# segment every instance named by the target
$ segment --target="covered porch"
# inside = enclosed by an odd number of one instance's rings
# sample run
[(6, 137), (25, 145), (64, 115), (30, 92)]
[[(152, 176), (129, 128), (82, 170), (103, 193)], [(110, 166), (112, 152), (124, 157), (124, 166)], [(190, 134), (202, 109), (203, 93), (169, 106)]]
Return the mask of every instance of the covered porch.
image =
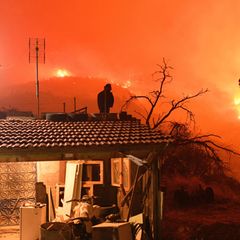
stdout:
[[(74, 122), (52, 122), (44, 120), (39, 120), (35, 121), (0, 121), (0, 130), (4, 133), (0, 137), (0, 164), (7, 164), (15, 166), (22, 163), (31, 163), (36, 166), (35, 176), (36, 182), (43, 182), (52, 189), (54, 204), (56, 204), (57, 194), (55, 190), (56, 185), (64, 185), (66, 180), (66, 167), (68, 162), (75, 162), (84, 161), (89, 163), (98, 161), (102, 163), (102, 169), (103, 181), (100, 185), (104, 186), (106, 189), (114, 187), (113, 178), (116, 178), (113, 173), (113, 160), (127, 158), (132, 168), (128, 171), (129, 183), (128, 189), (125, 189), (121, 181), (115, 184), (117, 192), (117, 204), (121, 211), (121, 217), (128, 220), (134, 214), (133, 207), (136, 203), (133, 197), (136, 192), (136, 187), (141, 182), (142, 193), (146, 196), (142, 212), (145, 217), (149, 218), (151, 231), (155, 239), (159, 239), (160, 215), (161, 204), (160, 197), (160, 160), (163, 151), (169, 143), (173, 141), (170, 136), (164, 136), (160, 132), (152, 130), (143, 125), (138, 121), (96, 121)], [(11, 213), (18, 210), (21, 204), (14, 204), (17, 206), (12, 206)], [(142, 165), (144, 170), (139, 171), (139, 166), (134, 160), (139, 160)], [(157, 208), (160, 211), (152, 211)], [(4, 225), (2, 220), (0, 225)]]

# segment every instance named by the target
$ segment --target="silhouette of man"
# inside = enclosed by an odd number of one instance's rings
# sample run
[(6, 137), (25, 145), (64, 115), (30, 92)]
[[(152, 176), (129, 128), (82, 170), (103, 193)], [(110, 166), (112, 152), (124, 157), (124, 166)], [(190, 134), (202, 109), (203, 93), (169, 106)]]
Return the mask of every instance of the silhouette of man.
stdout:
[(110, 107), (112, 107), (114, 102), (114, 98), (112, 92), (111, 93), (112, 87), (111, 89), (111, 84), (107, 84), (104, 86), (104, 90), (99, 93), (98, 96), (98, 106), (101, 114), (102, 113), (109, 113), (110, 109)]

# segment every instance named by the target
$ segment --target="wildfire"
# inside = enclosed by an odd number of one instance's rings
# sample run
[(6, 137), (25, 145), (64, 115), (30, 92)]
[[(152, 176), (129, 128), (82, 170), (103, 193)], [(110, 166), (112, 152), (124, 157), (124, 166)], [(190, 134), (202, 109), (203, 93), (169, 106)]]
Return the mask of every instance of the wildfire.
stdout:
[(240, 98), (239, 97), (235, 97), (234, 100), (235, 109), (238, 111), (238, 119), (240, 119)]
[(70, 72), (65, 69), (57, 69), (54, 75), (57, 77), (63, 78), (64, 77), (68, 77), (72, 75)]

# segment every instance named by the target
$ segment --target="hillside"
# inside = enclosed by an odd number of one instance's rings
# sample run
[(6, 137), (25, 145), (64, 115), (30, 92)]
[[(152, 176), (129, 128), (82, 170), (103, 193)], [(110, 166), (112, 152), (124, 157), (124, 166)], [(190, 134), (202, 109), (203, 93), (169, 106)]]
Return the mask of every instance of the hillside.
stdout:
[[(63, 102), (67, 103), (66, 104), (66, 111), (69, 112), (73, 111), (73, 98), (76, 97), (77, 101), (77, 108), (88, 106), (88, 113), (98, 112), (97, 101), (97, 95), (103, 88), (106, 83), (106, 80), (97, 78), (71, 77), (59, 78), (55, 77), (46, 80), (40, 81), (40, 112), (54, 112), (63, 111)], [(0, 89), (0, 107), (10, 108), (16, 108), (20, 110), (27, 111), (31, 111), (36, 112), (36, 107), (35, 82), (27, 82), (27, 83), (16, 85), (12, 85), (10, 84), (4, 88)], [(114, 95), (115, 99), (114, 108), (110, 111), (115, 112), (119, 112), (124, 102), (129, 96), (130, 94), (128, 90), (116, 85), (112, 84), (112, 91)]]

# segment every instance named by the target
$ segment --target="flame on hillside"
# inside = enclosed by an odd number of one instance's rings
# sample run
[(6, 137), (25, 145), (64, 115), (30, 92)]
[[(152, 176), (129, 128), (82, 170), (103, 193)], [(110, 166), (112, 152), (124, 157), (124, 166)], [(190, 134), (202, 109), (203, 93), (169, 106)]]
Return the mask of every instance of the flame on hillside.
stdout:
[(63, 69), (57, 69), (54, 74), (54, 76), (62, 78), (67, 77), (68, 77), (72, 76), (71, 72), (67, 71), (69, 70)]

